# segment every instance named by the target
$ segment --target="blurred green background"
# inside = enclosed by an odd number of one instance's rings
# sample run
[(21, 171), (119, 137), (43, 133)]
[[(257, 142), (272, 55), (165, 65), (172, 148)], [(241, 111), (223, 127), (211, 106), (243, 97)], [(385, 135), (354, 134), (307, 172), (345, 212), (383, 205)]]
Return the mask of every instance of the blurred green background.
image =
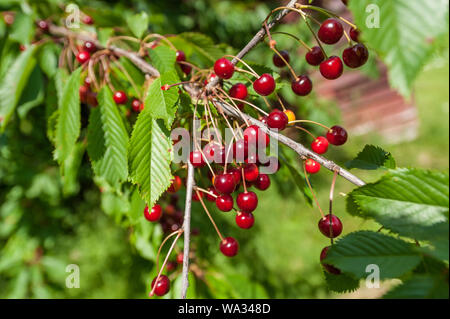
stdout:
[[(32, 121), (14, 121), (0, 140), (0, 298), (146, 298), (152, 276), (155, 272), (153, 261), (130, 243), (130, 229), (121, 227), (115, 219), (104, 213), (106, 205), (120, 205), (120, 202), (108, 203), (91, 179), (89, 161), (85, 157), (80, 174), (80, 190), (78, 195), (66, 198), (62, 194), (58, 168), (52, 158), (53, 150), (45, 135), (46, 123), (43, 107), (30, 110)], [(256, 224), (250, 231), (237, 230), (232, 216), (212, 211), (224, 233), (237, 237), (241, 245), (240, 255), (229, 260), (218, 251), (218, 240), (199, 204), (194, 204), (192, 227), (199, 229), (199, 235), (194, 238), (196, 276), (191, 293), (192, 297), (237, 298), (269, 297), (274, 298), (341, 298), (350, 296), (331, 293), (327, 290), (319, 260), (320, 250), (329, 242), (317, 231), (318, 211), (308, 206), (296, 188), (283, 189), (282, 185), (288, 173), (281, 171), (281, 188), (274, 185), (260, 197), (260, 204), (255, 214)], [(351, 137), (344, 147), (330, 150), (327, 156), (341, 164), (355, 156), (365, 144), (379, 145), (393, 154), (399, 166), (448, 170), (449, 152), (449, 91), (448, 47), (444, 56), (437, 56), (426, 66), (415, 84), (414, 95), (420, 122), (418, 137), (412, 141), (394, 144), (372, 132), (363, 136)], [(277, 1), (216, 1), (212, 0), (172, 1), (113, 1), (107, 8), (102, 1), (77, 1), (94, 12), (98, 10), (110, 10), (111, 21), (125, 8), (149, 13), (154, 32), (169, 33), (196, 31), (209, 35), (216, 41), (240, 48), (251, 38), (270, 9), (277, 6)], [(354, 186), (339, 178), (336, 188), (335, 212), (344, 221), (344, 234), (357, 229), (377, 229), (377, 225), (362, 221), (345, 213), (345, 201), (342, 195), (350, 191)], [(322, 206), (326, 208), (331, 175), (324, 172), (311, 178)], [(81, 286), (78, 290), (65, 288), (66, 268), (68, 264), (78, 264), (81, 272)], [(271, 54), (259, 47), (248, 58), (263, 64), (271, 64)], [(314, 97), (305, 105), (329, 105), (329, 118), (336, 118), (332, 103)], [(367, 181), (377, 180), (378, 173), (355, 170), (356, 174)], [(378, 290), (368, 295), (357, 292), (351, 296), (377, 297), (381, 295)], [(294, 33), (300, 27), (295, 24), (281, 27)], [(160, 243), (161, 235), (153, 237), (155, 248)], [(303, 58), (299, 57), (293, 66), (302, 67)], [(175, 297), (180, 286), (176, 279), (173, 290)], [(313, 113), (312, 119), (324, 117), (322, 113)], [(286, 40), (285, 46), (297, 46)], [(10, 139), (21, 143), (7, 143)], [(56, 5), (59, 1), (48, 1)]]

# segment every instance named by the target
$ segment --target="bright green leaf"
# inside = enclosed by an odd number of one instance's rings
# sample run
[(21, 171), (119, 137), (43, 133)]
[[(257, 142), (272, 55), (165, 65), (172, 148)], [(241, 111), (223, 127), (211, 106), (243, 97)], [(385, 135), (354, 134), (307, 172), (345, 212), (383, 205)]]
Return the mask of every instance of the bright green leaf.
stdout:
[(175, 66), (176, 58), (176, 54), (173, 50), (166, 46), (159, 46), (154, 49), (149, 50), (149, 55), (152, 61), (152, 65), (162, 74), (174, 70)]
[(148, 29), (148, 24), (149, 22), (147, 13), (143, 12), (140, 12), (140, 13), (133, 15), (128, 16), (126, 20), (128, 25), (128, 26), (132, 32), (137, 38), (141, 38), (146, 30)]
[(396, 164), (394, 159), (390, 153), (385, 151), (379, 147), (371, 145), (366, 145), (363, 150), (359, 153), (355, 159), (349, 161), (345, 164), (348, 169), (355, 168), (370, 170), (374, 170), (381, 167), (391, 169), (396, 169)]

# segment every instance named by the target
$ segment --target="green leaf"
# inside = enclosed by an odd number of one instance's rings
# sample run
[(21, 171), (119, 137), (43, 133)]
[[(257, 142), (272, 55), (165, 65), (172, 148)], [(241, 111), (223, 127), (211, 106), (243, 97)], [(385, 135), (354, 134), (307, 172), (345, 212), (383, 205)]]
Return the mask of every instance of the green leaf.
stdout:
[(432, 277), (423, 275), (416, 275), (403, 282), (403, 283), (395, 287), (383, 296), (384, 299), (449, 299), (449, 286), (445, 279), (437, 276)]
[[(392, 87), (396, 88), (402, 95), (409, 96), (412, 85), (423, 67), (433, 53), (433, 47), (430, 41), (442, 34), (448, 34), (448, 1), (395, 0), (363, 0), (349, 2), (349, 7), (353, 14), (355, 23), (361, 30), (361, 36), (365, 43), (375, 50), (381, 58), (389, 67), (389, 79)], [(373, 24), (378, 16), (379, 20), (379, 27)]]
[(15, 16), (14, 22), (12, 26), (12, 30), (9, 36), (9, 38), (22, 44), (29, 44), (34, 36), (34, 32), (35, 28), (34, 26), (32, 17), (23, 13), (19, 12)]
[(176, 58), (176, 54), (173, 50), (166, 46), (159, 46), (154, 49), (149, 50), (149, 55), (152, 61), (152, 65), (159, 70), (160, 73), (162, 74), (166, 72), (174, 70), (175, 66)]
[(355, 168), (369, 170), (373, 170), (377, 169), (381, 167), (389, 169), (396, 169), (396, 164), (394, 159), (390, 153), (385, 151), (379, 147), (371, 145), (366, 145), (362, 151), (358, 153), (357, 157), (350, 161), (345, 164), (348, 169)]
[(189, 56), (193, 55), (193, 59), (197, 58), (206, 64), (210, 64), (215, 62), (219, 58), (223, 55), (222, 50), (216, 45), (215, 45), (213, 40), (207, 36), (199, 33), (189, 32), (179, 34), (178, 36), (169, 39), (175, 44), (175, 46), (182, 50)]
[[(172, 144), (167, 132), (163, 131), (161, 123), (157, 122), (151, 115), (152, 112), (149, 105), (156, 108), (162, 106), (152, 102), (151, 96), (146, 100), (150, 102), (139, 115), (133, 130), (130, 141), (128, 159), (129, 157), (130, 177), (132, 182), (138, 186), (141, 196), (151, 208), (161, 195), (170, 185), (172, 177), (170, 167), (172, 156)], [(159, 97), (155, 97), (155, 101), (162, 103)]]
[(36, 50), (36, 46), (32, 46), (20, 54), (10, 67), (9, 70), (0, 82), (0, 119), (1, 129), (4, 130), (18, 103), (27, 82), (33, 70), (37, 60), (33, 57)]
[(337, 275), (329, 273), (326, 271), (324, 271), (325, 279), (327, 283), (328, 288), (332, 291), (334, 292), (341, 293), (352, 292), (359, 288), (359, 280), (355, 279), (348, 275), (344, 273)]
[(436, 238), (448, 237), (449, 186), (449, 178), (447, 173), (434, 172), (418, 169), (397, 169), (388, 173), (377, 182), (353, 190), (348, 196), (347, 205), (350, 213), (365, 218), (372, 218), (388, 229), (401, 235), (420, 240), (425, 240)]
[(179, 79), (174, 70), (163, 74), (151, 84), (148, 90), (145, 101), (145, 109), (148, 109), (151, 117), (155, 119), (162, 119), (166, 123), (166, 127), (170, 129), (176, 113), (178, 105), (178, 89), (174, 87), (168, 90), (162, 90), (161, 86), (168, 84), (173, 84), (179, 82)]
[(55, 154), (59, 163), (63, 163), (66, 158), (70, 155), (80, 133), (81, 122), (80, 121), (80, 99), (79, 97), (80, 77), (82, 69), (80, 67), (72, 73), (64, 87), (58, 107), (59, 115), (56, 127), (55, 138), (56, 147)]
[(137, 38), (141, 38), (145, 31), (147, 31), (148, 27), (149, 19), (147, 13), (143, 12), (141, 12), (134, 15), (132, 15), (128, 16), (126, 20), (129, 28), (132, 32)]
[(58, 59), (55, 46), (53, 43), (44, 44), (39, 53), (39, 65), (43, 72), (50, 78), (52, 78), (55, 74), (57, 70)]
[(18, 114), (21, 119), (25, 118), (29, 111), (36, 106), (41, 105), (44, 100), (44, 81), (41, 70), (37, 67), (35, 67), (30, 77), (26, 86), (26, 90), (23, 93), (18, 104), (17, 111)]
[(96, 175), (105, 179), (111, 186), (116, 187), (122, 182), (126, 181), (128, 174), (127, 151), (128, 139), (128, 135), (121, 117), (117, 106), (114, 102), (111, 91), (106, 85), (100, 91), (98, 95), (99, 106), (91, 111), (88, 130), (88, 153), (92, 162), (93, 169)]
[(78, 142), (74, 147), (71, 153), (64, 162), (62, 172), (63, 194), (67, 196), (75, 194), (79, 191), (78, 174), (82, 161), (83, 156), (87, 145), (83, 142)]
[(396, 278), (409, 272), (420, 263), (421, 258), (418, 252), (413, 245), (401, 240), (380, 233), (367, 231), (357, 231), (350, 234), (338, 240), (329, 250), (327, 256), (324, 262), (333, 265), (342, 271), (351, 275), (357, 279), (365, 278), (368, 274), (366, 271), (366, 267), (371, 264), (377, 265), (380, 270), (380, 279), (392, 278)]

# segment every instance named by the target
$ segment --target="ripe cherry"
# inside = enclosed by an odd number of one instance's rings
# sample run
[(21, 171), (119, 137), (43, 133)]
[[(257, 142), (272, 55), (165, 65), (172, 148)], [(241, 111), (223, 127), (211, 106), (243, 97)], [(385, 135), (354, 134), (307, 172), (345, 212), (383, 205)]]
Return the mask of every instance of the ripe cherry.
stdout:
[(179, 191), (180, 190), (182, 185), (182, 181), (180, 177), (176, 175), (175, 175), (173, 179), (172, 178), (172, 183), (170, 187), (168, 188), (167, 192), (171, 193), (175, 193)]
[(263, 191), (269, 188), (271, 183), (269, 176), (266, 174), (259, 174), (259, 175), (254, 184), (256, 188)]
[(228, 212), (232, 210), (234, 202), (232, 196), (227, 194), (225, 194), (216, 198), (215, 202), (218, 209), (223, 212)]
[[(220, 195), (214, 187), (209, 187), (208, 190), (209, 193), (206, 193), (206, 199), (211, 202), (215, 202), (217, 197)], [(209, 194), (210, 193), (212, 194)]]
[(121, 104), (125, 104), (127, 101), (127, 96), (125, 92), (123, 91), (117, 91), (115, 92), (114, 93), (113, 98), (116, 104), (120, 105)]
[(97, 48), (96, 49), (96, 45), (93, 42), (89, 41), (85, 41), (83, 45), (83, 49), (88, 52), (91, 53), (95, 52)]
[(184, 73), (187, 75), (189, 75), (190, 74), (192, 70), (192, 66), (187, 64), (180, 64), (181, 69), (183, 72)]
[(82, 22), (85, 24), (90, 25), (94, 24), (94, 19), (90, 16), (86, 15), (82, 18)]
[(248, 192), (243, 192), (238, 195), (236, 199), (237, 206), (243, 211), (246, 212), (253, 212), (256, 208), (258, 204), (258, 198), (257, 196), (254, 192), (250, 191), (246, 191)]
[(49, 30), (49, 26), (48, 22), (44, 20), (39, 20), (41, 21), (37, 21), (37, 25), (41, 31), (46, 32), (50, 31)]
[(177, 267), (177, 263), (173, 261), (168, 261), (166, 265), (166, 270), (169, 272), (173, 271)]
[(84, 84), (89, 90), (91, 87), (91, 85), (92, 81), (90, 77), (88, 75), (84, 80)]
[(329, 238), (335, 238), (339, 236), (342, 232), (343, 228), (342, 222), (340, 220), (337, 216), (328, 214), (323, 218), (320, 219), (318, 224), (319, 230), (320, 230), (322, 234)]
[(87, 97), (89, 89), (89, 88), (84, 85), (82, 86), (80, 86), (79, 90), (80, 102), (82, 103), (86, 103), (87, 101)]
[(206, 164), (205, 160), (201, 152), (199, 151), (192, 151), (190, 154), (190, 163), (196, 168), (200, 168), (205, 166)]
[(249, 182), (253, 182), (256, 181), (259, 175), (259, 171), (258, 166), (254, 163), (249, 163), (251, 164), (246, 164), (244, 167), (244, 176), (245, 180)]
[(90, 53), (87, 51), (80, 51), (76, 56), (77, 61), (81, 64), (83, 64), (89, 60), (90, 58)]
[(307, 159), (305, 162), (305, 166), (306, 172), (310, 174), (314, 174), (318, 172), (319, 172), (320, 168), (321, 167), (319, 163), (318, 163), (312, 159)]
[[(169, 292), (170, 288), (170, 281), (168, 277), (164, 275), (160, 275), (159, 278), (157, 277), (154, 278), (151, 284), (152, 291), (154, 287), (154, 293), (158, 296), (163, 296)], [(158, 280), (158, 282), (156, 282), (156, 280), (157, 278)], [(155, 283), (156, 283), (156, 287), (155, 288)]]
[(239, 168), (235, 167), (228, 170), (228, 173), (232, 175), (236, 186), (237, 185), (240, 183), (242, 176), (242, 172), (241, 168)]
[(367, 49), (363, 44), (359, 43), (355, 45), (347, 48), (343, 51), (343, 55), (342, 55), (344, 63), (349, 67), (352, 68), (357, 68), (363, 65), (367, 62), (369, 54)]
[(351, 39), (356, 42), (359, 42), (359, 38), (360, 32), (359, 30), (352, 27), (351, 26), (349, 33)]
[(281, 130), (285, 129), (286, 125), (287, 125), (289, 120), (286, 114), (285, 113), (278, 110), (273, 110), (268, 116), (267, 123), (269, 127), (269, 128)]
[(318, 154), (322, 154), (326, 153), (328, 148), (329, 144), (328, 140), (324, 137), (322, 136), (318, 136), (311, 144), (311, 149)]
[(252, 227), (254, 223), (254, 216), (252, 213), (248, 212), (238, 212), (235, 219), (237, 226), (243, 229), (248, 229)]
[(184, 61), (182, 62), (186, 61), (186, 56), (184, 52), (185, 51), (179, 50), (177, 51), (176, 52), (176, 60), (177, 62)]
[(305, 96), (309, 94), (312, 90), (312, 82), (310, 79), (307, 75), (301, 75), (296, 79), (292, 82), (291, 87), (293, 91), (296, 95), (303, 96)]
[(335, 56), (332, 56), (320, 64), (320, 71), (323, 77), (330, 80), (336, 79), (340, 77), (342, 75), (343, 71), (343, 65), (342, 61), (339, 57)]
[(324, 61), (325, 57), (322, 50), (319, 46), (315, 46), (310, 49), (312, 50), (308, 52), (305, 57), (308, 64), (315, 66), (320, 65), (320, 63)]
[(242, 163), (248, 156), (249, 151), (248, 146), (248, 142), (244, 139), (240, 139), (233, 144), (233, 151), (234, 157), (238, 163), (239, 162)]
[(265, 73), (260, 76), (255, 82), (254, 80), (253, 87), (254, 89), (258, 94), (263, 96), (267, 96), (274, 92), (276, 85), (274, 78), (269, 74)]
[(342, 24), (337, 20), (333, 18), (328, 18), (330, 19), (325, 20), (320, 27), (318, 32), (318, 36), (321, 41), (327, 44), (334, 44), (338, 42), (341, 38), (343, 34), (344, 30)]
[(204, 81), (204, 85), (206, 85), (215, 79), (218, 76), (214, 73), (211, 73), (211, 75), (210, 73)]
[(141, 108), (141, 104), (140, 100), (136, 99), (133, 99), (132, 103), (131, 104), (133, 111), (138, 112), (140, 112)]
[(232, 174), (227, 173), (223, 173), (223, 174), (216, 175), (214, 179), (214, 186), (219, 193), (224, 194), (231, 194), (234, 190), (236, 185), (235, 184), (234, 178)]
[(330, 247), (331, 246), (328, 246), (323, 248), (320, 254), (320, 259), (321, 263), (325, 270), (332, 274), (338, 275), (342, 272), (339, 269), (331, 265), (323, 263), (322, 262), (327, 256), (328, 251)]
[(178, 253), (180, 254), (177, 254), (176, 258), (176, 262), (179, 264), (183, 264), (184, 254), (182, 253)]
[(159, 220), (161, 216), (162, 212), (162, 209), (160, 205), (159, 204), (155, 204), (150, 211), (148, 206), (145, 207), (144, 212), (144, 216), (147, 220), (151, 222), (155, 222)]
[(246, 86), (245, 85), (241, 83), (237, 83), (231, 87), (229, 91), (229, 95), (233, 98), (244, 100), (246, 99), (248, 95), (248, 91)]
[(199, 191), (200, 192), (193, 192), (192, 196), (192, 200), (198, 202), (204, 197), (204, 193)]
[(244, 138), (248, 143), (251, 146), (262, 147), (266, 147), (270, 144), (270, 139), (268, 135), (264, 132), (256, 125), (252, 125), (248, 127), (243, 131)]
[(326, 137), (329, 143), (330, 143), (337, 146), (342, 145), (347, 141), (348, 136), (347, 132), (343, 127), (336, 125), (332, 127), (331, 127), (329, 131), (327, 132)]
[(283, 57), (285, 61), (276, 53), (274, 53), (273, 57), (273, 61), (274, 65), (281, 68), (282, 67), (286, 66), (285, 60), (288, 64), (290, 61), (289, 51), (283, 50), (279, 52), (282, 57)]
[(215, 62), (214, 66), (214, 70), (215, 72), (220, 78), (225, 79), (229, 79), (233, 76), (234, 72), (234, 65), (228, 59), (224, 58), (220, 58)]
[(220, 244), (220, 249), (223, 254), (228, 257), (232, 257), (236, 255), (238, 253), (239, 245), (237, 241), (237, 240), (232, 237), (227, 237), (223, 239)]

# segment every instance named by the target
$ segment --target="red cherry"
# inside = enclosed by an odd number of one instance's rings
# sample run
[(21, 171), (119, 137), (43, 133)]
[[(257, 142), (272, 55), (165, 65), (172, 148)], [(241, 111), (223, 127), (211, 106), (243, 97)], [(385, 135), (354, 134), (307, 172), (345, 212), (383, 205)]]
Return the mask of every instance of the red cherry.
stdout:
[(95, 44), (94, 43), (90, 41), (86, 41), (85, 43), (84, 41), (83, 48), (84, 50), (90, 53), (93, 53), (97, 49)]
[(234, 65), (228, 59), (224, 58), (220, 58), (215, 62), (214, 66), (214, 70), (215, 72), (220, 78), (225, 79), (229, 79), (233, 76), (234, 72)]
[(192, 70), (192, 66), (187, 64), (180, 64), (181, 69), (183, 72), (184, 73), (187, 75), (189, 75), (190, 74)]
[(94, 24), (94, 20), (91, 16), (85, 15), (82, 20), (83, 23), (89, 25), (90, 25)]
[(206, 160), (207, 161), (210, 163), (214, 161), (215, 157), (217, 151), (219, 151), (220, 145), (216, 144), (216, 142), (210, 142), (203, 147), (203, 153)]
[(197, 202), (204, 197), (204, 193), (199, 191), (200, 192), (193, 192), (192, 196), (192, 200)]
[(84, 85), (82, 86), (80, 86), (79, 90), (80, 102), (82, 103), (86, 103), (87, 101), (87, 97), (89, 89)]
[(312, 82), (308, 76), (306, 75), (301, 75), (296, 79), (292, 82), (291, 87), (293, 91), (296, 95), (302, 96), (306, 96), (307, 95), (312, 91)]
[(348, 136), (347, 132), (343, 127), (336, 125), (332, 127), (331, 127), (329, 131), (327, 132), (326, 137), (329, 143), (330, 143), (337, 146), (342, 145), (347, 141)]
[(268, 116), (267, 123), (270, 128), (281, 130), (284, 130), (286, 126), (288, 123), (288, 118), (286, 114), (285, 113), (278, 110), (273, 110)]
[(322, 154), (326, 153), (328, 148), (329, 144), (328, 140), (324, 137), (322, 136), (318, 136), (311, 144), (311, 149), (318, 154)]
[(182, 62), (186, 61), (186, 56), (184, 52), (185, 51), (179, 50), (177, 51), (176, 52), (176, 60), (177, 62), (184, 61)]
[(256, 188), (263, 191), (269, 188), (271, 183), (269, 176), (266, 174), (259, 174), (258, 178), (257, 179), (254, 184)]
[(310, 174), (314, 174), (318, 172), (319, 172), (321, 166), (320, 165), (320, 164), (315, 161), (311, 159), (307, 159), (305, 162), (305, 166), (306, 172)]
[(267, 96), (274, 92), (276, 85), (274, 78), (269, 74), (266, 73), (262, 75), (255, 81), (254, 80), (253, 86), (254, 90), (260, 95), (265, 96)]
[[(170, 288), (170, 281), (168, 277), (164, 275), (160, 275), (160, 277), (155, 277), (152, 282), (151, 285), (152, 291), (154, 287), (154, 293), (158, 296), (163, 296), (169, 292)], [(157, 281), (156, 286), (155, 288), (155, 283), (157, 278), (158, 278), (158, 283)]]
[(251, 125), (245, 129), (243, 133), (244, 139), (248, 142), (249, 146), (263, 147), (264, 148), (268, 146), (270, 142), (270, 139), (268, 135), (264, 132), (256, 125)]
[(253, 192), (252, 191), (248, 191), (239, 194), (236, 199), (236, 202), (238, 206), (242, 211), (247, 212), (253, 212), (256, 208), (258, 204), (258, 199), (257, 195)]
[(225, 165), (225, 162), (228, 163), (232, 162), (233, 158), (233, 154), (232, 149), (233, 149), (233, 145), (228, 145), (225, 147), (218, 147), (216, 150), (217, 154), (214, 155), (214, 158), (216, 163), (221, 165)]
[(138, 112), (140, 112), (141, 108), (141, 101), (137, 99), (134, 99), (131, 104), (132, 106), (133, 111)]
[(338, 42), (341, 38), (344, 32), (344, 30), (342, 24), (337, 20), (333, 18), (328, 18), (330, 19), (325, 20), (320, 27), (318, 32), (318, 36), (321, 41), (327, 44), (334, 44)]
[(228, 257), (232, 257), (236, 255), (238, 253), (239, 245), (237, 241), (232, 237), (227, 237), (223, 239), (220, 244), (220, 249), (223, 254)]
[(176, 262), (179, 264), (183, 264), (184, 254), (182, 253), (178, 253), (180, 254), (177, 254), (176, 258)]
[(40, 30), (42, 30), (44, 32), (48, 32), (49, 30), (49, 26), (48, 22), (44, 20), (39, 20), (41, 21), (37, 21), (37, 23), (36, 23)]
[(369, 54), (367, 49), (363, 44), (359, 43), (355, 45), (347, 48), (343, 51), (343, 55), (342, 55), (344, 63), (349, 67), (352, 68), (357, 68), (363, 65), (367, 62)]
[(249, 163), (251, 164), (246, 164), (244, 167), (244, 177), (246, 181), (251, 182), (256, 181), (259, 175), (259, 170), (257, 165), (253, 163)]
[(243, 139), (236, 141), (233, 145), (233, 151), (234, 157), (238, 163), (239, 162), (242, 163), (248, 156), (248, 151), (249, 153), (248, 146), (248, 142), (244, 139)]
[(244, 100), (246, 99), (248, 95), (248, 91), (246, 86), (245, 85), (241, 83), (237, 83), (231, 87), (229, 91), (229, 95), (233, 98)]
[(320, 230), (322, 234), (329, 238), (335, 238), (339, 236), (342, 232), (343, 228), (342, 222), (340, 220), (337, 216), (328, 214), (323, 218), (320, 219), (318, 224), (319, 230)]
[(121, 104), (125, 104), (127, 101), (127, 96), (125, 92), (121, 91), (117, 91), (115, 92), (114, 93), (113, 98), (116, 104), (120, 105)]
[(140, 111), (144, 110), (145, 104), (143, 103), (141, 103), (140, 107)]
[(322, 263), (322, 259), (323, 261), (327, 256), (328, 251), (330, 247), (331, 246), (328, 246), (323, 248), (320, 254), (320, 259), (321, 263), (325, 270), (333, 274), (338, 275), (342, 272), (339, 269), (331, 265)]
[(248, 212), (238, 212), (236, 216), (236, 223), (238, 226), (239, 227), (243, 229), (248, 229), (252, 227), (254, 223), (254, 216), (252, 213)]
[(360, 32), (359, 30), (352, 27), (351, 26), (349, 33), (351, 39), (356, 42), (359, 42), (359, 38)]
[(211, 73), (211, 74), (207, 76), (207, 77), (204, 81), (204, 85), (206, 85), (215, 79), (217, 76), (215, 73)]
[[(206, 193), (206, 199), (211, 202), (215, 202), (217, 197), (220, 195), (214, 187), (209, 187), (208, 190), (208, 192), (213, 194), (213, 195)], [(216, 196), (213, 196), (214, 195)]]
[(190, 161), (193, 166), (197, 168), (200, 168), (205, 166), (206, 164), (205, 160), (201, 152), (199, 151), (192, 151), (190, 154)]
[(144, 212), (144, 216), (147, 220), (151, 222), (155, 222), (159, 220), (161, 216), (162, 212), (162, 209), (160, 205), (159, 204), (155, 204), (150, 211), (148, 206), (145, 207)]
[(216, 198), (215, 202), (218, 209), (223, 212), (228, 212), (232, 210), (234, 202), (232, 196), (227, 194), (225, 194)]
[(172, 261), (168, 261), (170, 262), (167, 262), (166, 266), (166, 270), (169, 272), (173, 271), (173, 269), (174, 271), (177, 265), (177, 263)]
[(76, 58), (79, 63), (82, 64), (86, 63), (90, 58), (90, 53), (87, 51), (81, 51), (77, 54)]
[(219, 193), (224, 194), (231, 194), (234, 190), (236, 185), (235, 184), (234, 178), (232, 174), (227, 173), (225, 174), (221, 174), (217, 175), (214, 179), (214, 186)]
[(180, 190), (182, 185), (182, 181), (180, 177), (178, 176), (174, 176), (174, 179), (172, 179), (172, 183), (170, 187), (168, 188), (167, 192), (171, 193), (175, 193), (179, 191)]
[[(286, 66), (286, 64), (280, 56), (276, 53), (274, 53), (273, 57), (273, 61), (274, 65), (281, 68), (282, 67)], [(283, 57), (285, 61), (289, 63), (290, 61), (290, 57), (288, 51), (284, 50), (283, 50), (279, 52), (282, 57)]]
[(232, 175), (236, 186), (237, 185), (240, 183), (242, 176), (242, 170), (239, 168), (232, 168), (228, 170), (228, 173)]
[(92, 82), (91, 78), (87, 76), (84, 80), (84, 85), (89, 89), (91, 88), (91, 84)]
[(320, 64), (320, 71), (323, 77), (330, 80), (336, 79), (340, 77), (342, 75), (343, 71), (343, 65), (342, 61), (339, 57), (335, 56), (331, 57)]
[(320, 63), (324, 61), (325, 57), (322, 50), (319, 46), (315, 46), (310, 49), (312, 50), (308, 52), (305, 57), (308, 64), (315, 66), (320, 65)]

